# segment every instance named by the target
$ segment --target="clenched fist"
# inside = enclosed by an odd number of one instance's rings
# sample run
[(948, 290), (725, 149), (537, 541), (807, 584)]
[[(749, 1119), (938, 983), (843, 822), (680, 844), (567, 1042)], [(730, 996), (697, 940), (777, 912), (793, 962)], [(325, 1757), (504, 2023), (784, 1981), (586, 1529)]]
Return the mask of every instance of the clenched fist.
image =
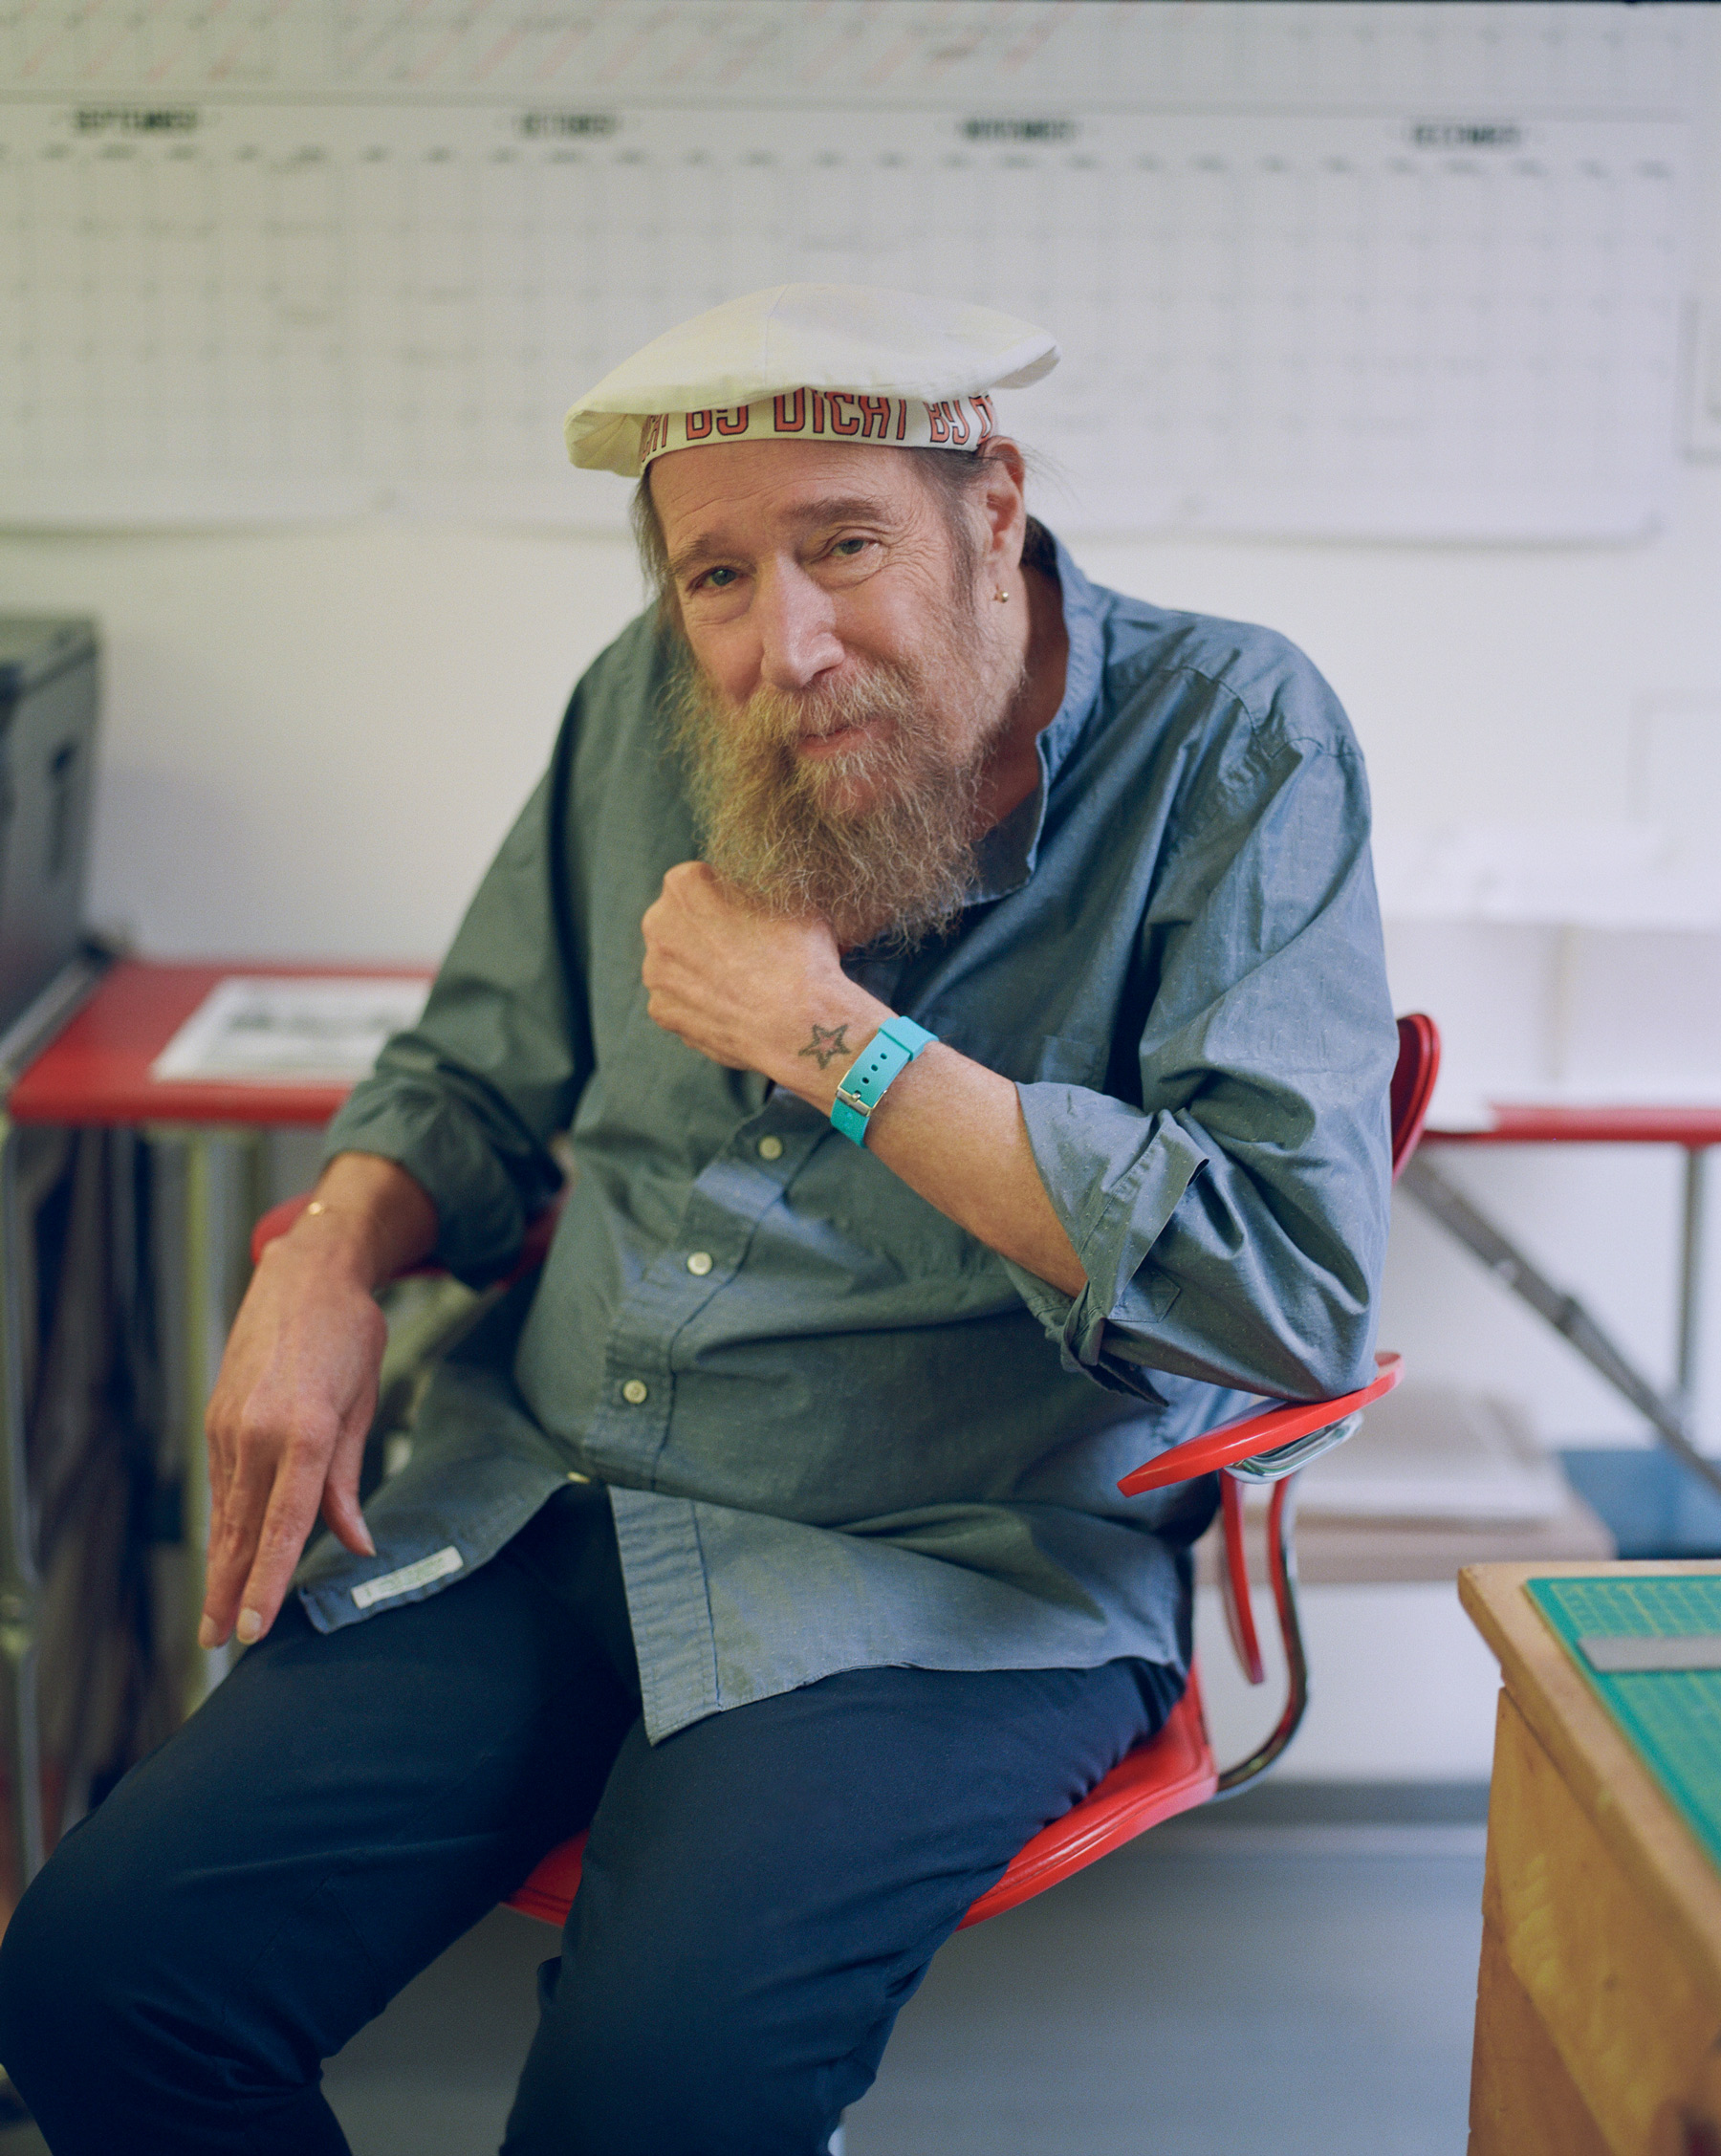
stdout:
[(828, 924), (817, 918), (786, 919), (766, 914), (723, 884), (704, 862), (685, 862), (667, 872), (660, 897), (642, 919), (646, 951), (642, 974), (653, 1021), (711, 1060), (730, 1069), (756, 1071), (828, 1112), (838, 1080), (890, 1010), (843, 975), (837, 941)]

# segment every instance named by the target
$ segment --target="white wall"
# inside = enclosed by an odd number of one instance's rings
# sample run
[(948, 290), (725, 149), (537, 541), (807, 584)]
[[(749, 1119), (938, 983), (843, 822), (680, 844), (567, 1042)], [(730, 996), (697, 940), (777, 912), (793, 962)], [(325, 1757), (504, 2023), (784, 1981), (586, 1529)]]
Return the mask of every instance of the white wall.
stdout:
[(124, 926), (152, 954), (433, 958), (445, 945), (490, 853), (541, 768), (573, 679), (640, 604), (639, 574), (621, 543), (380, 522), (288, 533), (0, 538), (0, 591), (9, 609), (89, 610), (101, 621), (107, 684), (92, 906), (98, 920)]
[[(1489, 1778), (1500, 1678), (1493, 1656), (1462, 1610), (1453, 1587), (1437, 1583), (1304, 1587), (1299, 1600), (1311, 1673), (1311, 1706), (1277, 1775), (1294, 1780), (1485, 1781)], [(1230, 1645), (1217, 1588), (1197, 1592), (1196, 1648), (1206, 1715), (1217, 1758), (1223, 1768), (1248, 1756), (1274, 1728), (1285, 1702), (1285, 1679), (1271, 1595), (1264, 1587), (1254, 1592), (1255, 1622), (1268, 1672), (1259, 1689), (1248, 1687)]]

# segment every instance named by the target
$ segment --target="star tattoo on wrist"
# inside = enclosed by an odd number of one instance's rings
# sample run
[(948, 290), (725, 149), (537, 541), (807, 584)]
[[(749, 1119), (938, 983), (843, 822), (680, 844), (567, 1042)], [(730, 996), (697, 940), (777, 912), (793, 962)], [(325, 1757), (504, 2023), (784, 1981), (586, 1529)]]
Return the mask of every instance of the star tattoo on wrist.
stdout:
[(835, 1057), (853, 1056), (846, 1039), (847, 1021), (833, 1029), (827, 1029), (814, 1022), (811, 1040), (797, 1052), (799, 1057), (815, 1059), (821, 1073)]

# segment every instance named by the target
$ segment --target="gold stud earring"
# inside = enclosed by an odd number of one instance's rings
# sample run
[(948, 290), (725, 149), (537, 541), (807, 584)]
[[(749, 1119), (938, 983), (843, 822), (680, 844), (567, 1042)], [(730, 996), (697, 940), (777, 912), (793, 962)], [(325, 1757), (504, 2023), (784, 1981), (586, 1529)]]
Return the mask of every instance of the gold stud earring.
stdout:
[(1003, 587), (995, 587), (991, 597), (995, 603), (1009, 603), (1010, 594)]

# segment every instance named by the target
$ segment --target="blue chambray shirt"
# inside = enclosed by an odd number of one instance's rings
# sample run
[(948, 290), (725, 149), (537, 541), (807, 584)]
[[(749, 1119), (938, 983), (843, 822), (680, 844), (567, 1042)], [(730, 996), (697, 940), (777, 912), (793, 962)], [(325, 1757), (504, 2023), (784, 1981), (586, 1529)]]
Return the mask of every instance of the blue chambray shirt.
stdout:
[(433, 1382), (410, 1463), (367, 1508), (379, 1555), (360, 1560), (326, 1539), (300, 1572), (305, 1605), (325, 1630), (432, 1592), (485, 1562), (570, 1474), (609, 1487), (651, 1737), (852, 1666), (1082, 1667), (1125, 1655), (1187, 1665), (1190, 1542), (1211, 1514), (1211, 1485), (1125, 1501), (1118, 1478), (1259, 1394), (1319, 1398), (1364, 1378), (1389, 1202), (1388, 1086), (1396, 1047), (1369, 858), (1367, 790), (1361, 752), (1332, 690), (1287, 641), (1263, 629), (1154, 607), (1095, 586), (1057, 549), (1070, 651), (1065, 697), (1039, 742), (1040, 788), (988, 838), (959, 929), (905, 957), (860, 952), (846, 963), (871, 991), (1016, 1084), (1036, 1165), (1087, 1277), (1074, 1300), (986, 1249), (795, 1099), (704, 1059), (646, 1016), (640, 921), (669, 867), (698, 852), (686, 799), (658, 719), (669, 654), (650, 615), (631, 624), (577, 685), (548, 773), (483, 882), (416, 1029), (393, 1040), (330, 1128), (329, 1150), (366, 1149), (404, 1165), (436, 1202), (442, 1262), (472, 1281), (501, 1273), (558, 1179), (546, 1142), (567, 1129), (577, 1168), (544, 1270)]

